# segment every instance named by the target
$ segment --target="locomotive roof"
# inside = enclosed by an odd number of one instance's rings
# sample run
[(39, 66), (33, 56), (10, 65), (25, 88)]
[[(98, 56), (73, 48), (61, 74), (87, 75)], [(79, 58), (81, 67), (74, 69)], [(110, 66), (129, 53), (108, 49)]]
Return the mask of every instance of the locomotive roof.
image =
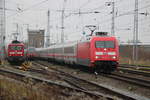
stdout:
[(17, 40), (14, 40), (10, 43), (21, 43), (21, 42)]
[(99, 36), (94, 36), (91, 38), (97, 38), (110, 39), (116, 39), (116, 37), (114, 36), (101, 36), (103, 37)]
[(22, 43), (12, 43), (8, 44), (8, 46), (11, 45), (25, 45)]
[(25, 44), (17, 40), (13, 40), (12, 42), (8, 44), (8, 46), (11, 45), (23, 45)]
[(100, 38), (104, 40), (113, 40), (117, 38), (114, 36), (89, 36), (85, 38), (80, 40), (80, 42), (89, 42), (94, 39), (100, 39)]
[(61, 43), (53, 45), (49, 46), (51, 47), (43, 48), (36, 48), (36, 51), (46, 50), (52, 48), (58, 48), (71, 46), (78, 43), (76, 42), (78, 41), (72, 41), (74, 42), (65, 43)]

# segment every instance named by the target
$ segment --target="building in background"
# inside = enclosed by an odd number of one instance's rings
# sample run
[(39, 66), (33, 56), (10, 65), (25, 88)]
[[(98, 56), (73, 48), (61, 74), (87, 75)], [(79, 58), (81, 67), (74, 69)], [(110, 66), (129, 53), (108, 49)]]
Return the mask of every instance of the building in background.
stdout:
[(44, 34), (45, 30), (30, 30), (29, 28), (28, 33), (28, 47), (32, 47), (39, 48), (44, 47)]

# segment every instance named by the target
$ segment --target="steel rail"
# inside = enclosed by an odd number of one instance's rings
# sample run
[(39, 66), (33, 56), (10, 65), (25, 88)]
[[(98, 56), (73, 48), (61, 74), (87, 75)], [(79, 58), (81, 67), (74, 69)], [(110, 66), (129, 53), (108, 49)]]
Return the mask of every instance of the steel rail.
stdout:
[(143, 66), (145, 65), (136, 65), (124, 64), (119, 64), (119, 66), (124, 67), (128, 66), (133, 67), (139, 67), (150, 68), (150, 66), (145, 66), (147, 65)]
[(123, 68), (131, 68), (136, 70), (147, 71), (145, 72), (150, 72), (150, 67), (148, 66), (141, 66), (129, 65), (125, 64), (127, 65), (123, 64), (125, 65), (119, 65), (119, 69), (120, 67)]
[(110, 75), (103, 75), (103, 76), (116, 79), (118, 80), (125, 81), (129, 83), (131, 83), (141, 86), (148, 88), (150, 88), (150, 81), (148, 80), (141, 79), (133, 77), (129, 77), (129, 76), (122, 75), (115, 73), (114, 73)]
[(67, 85), (61, 84), (63, 83), (56, 82), (46, 79), (36, 76), (31, 75), (24, 73), (16, 71), (13, 71), (9, 69), (1, 68), (0, 67), (0, 71), (1, 73), (0, 74), (4, 73), (7, 73), (15, 75), (21, 77), (25, 77), (30, 78), (36, 81), (40, 82), (44, 82), (50, 85), (55, 85), (60, 87), (67, 88), (71, 90), (75, 90), (76, 91), (85, 93), (92, 96), (98, 97), (101, 98), (99, 97), (103, 98), (106, 98), (108, 100), (113, 100), (113, 98), (107, 96), (107, 97), (103, 95), (96, 93), (94, 93), (90, 91), (86, 91), (82, 89), (73, 87)]
[[(83, 82), (84, 83), (85, 82), (89, 84), (90, 85), (92, 85), (96, 87), (96, 85), (98, 89), (99, 88), (106, 91), (110, 91), (106, 93), (109, 93), (114, 94), (118, 96), (119, 97), (121, 97), (126, 100), (134, 100), (138, 99), (142, 100), (146, 100), (145, 97), (143, 97), (130, 93), (130, 94), (126, 92), (116, 89), (113, 89), (112, 87), (104, 85), (105, 84), (98, 84), (94, 82), (93, 82), (83, 79), (80, 78), (72, 75), (68, 73), (64, 72), (54, 68), (49, 68), (55, 70), (58, 72), (62, 73), (63, 78), (64, 76), (65, 81), (66, 81), (73, 85), (73, 86), (77, 86), (75, 87), (79, 88), (83, 90), (87, 90), (87, 88), (79, 85), (79, 84), (75, 82), (71, 79), (67, 79), (69, 78), (73, 78), (74, 80), (78, 80), (79, 82)], [(38, 63), (39, 65), (48, 67), (48, 65), (41, 63), (42, 62), (36, 62), (36, 65)], [(98, 91), (92, 91), (98, 93), (100, 92)], [(89, 89), (88, 91), (90, 91)]]
[(123, 68), (119, 67), (118, 70), (130, 73), (134, 74), (141, 75), (148, 77), (150, 77), (150, 73), (145, 71), (134, 70), (130, 68)]

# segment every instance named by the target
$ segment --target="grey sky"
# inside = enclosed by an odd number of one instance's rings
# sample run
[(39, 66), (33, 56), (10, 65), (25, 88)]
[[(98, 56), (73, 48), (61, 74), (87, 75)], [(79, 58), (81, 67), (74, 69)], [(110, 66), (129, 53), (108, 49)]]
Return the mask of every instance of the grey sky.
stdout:
[[(9, 35), (8, 39), (11, 39), (11, 33), (15, 32), (16, 28), (15, 23), (18, 23), (20, 27), (20, 32), (22, 27), (24, 37), (20, 37), (21, 40), (25, 40), (27, 36), (26, 30), (27, 26), (26, 24), (29, 24), (30, 29), (41, 28), (45, 28), (46, 30), (47, 20), (47, 10), (49, 9), (51, 12), (50, 20), (51, 28), (51, 34), (52, 38), (56, 41), (58, 36), (60, 40), (60, 35), (61, 31), (59, 27), (61, 27), (61, 14), (60, 10), (62, 9), (63, 4), (63, 0), (6, 0), (6, 8), (11, 10), (7, 10), (6, 17), (7, 15), (7, 35)], [(106, 2), (112, 1), (110, 0), (66, 0), (65, 9), (65, 16), (69, 16), (65, 18), (65, 39), (68, 39), (68, 41), (72, 40), (76, 40), (80, 38), (81, 38), (82, 34), (83, 26), (91, 24), (98, 25), (99, 25), (99, 30), (102, 31), (106, 31), (111, 32), (111, 7), (106, 6)], [(130, 14), (122, 16), (115, 18), (116, 25), (115, 26), (116, 36), (120, 38), (121, 42), (122, 41), (132, 40), (133, 28), (133, 13), (132, 13), (134, 8), (134, 0), (115, 0), (116, 6), (115, 8), (117, 16), (125, 13), (129, 11), (132, 11)], [(150, 42), (150, 15), (147, 16), (146, 16), (139, 14), (139, 37), (140, 41), (145, 42)], [(150, 14), (150, 1), (148, 0), (139, 0), (139, 13), (143, 13), (147, 12)], [(99, 11), (100, 13), (95, 14), (93, 13), (77, 15), (73, 14), (79, 12), (79, 8), (81, 12), (88, 12)]]

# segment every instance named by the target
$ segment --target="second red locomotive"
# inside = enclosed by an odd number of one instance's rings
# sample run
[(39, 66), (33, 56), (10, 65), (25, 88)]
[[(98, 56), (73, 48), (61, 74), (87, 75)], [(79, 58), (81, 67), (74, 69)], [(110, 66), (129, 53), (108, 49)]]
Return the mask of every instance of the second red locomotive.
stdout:
[(7, 58), (8, 62), (13, 63), (21, 63), (25, 61), (24, 47), (24, 44), (16, 40), (15, 40), (13, 41), (11, 42), (13, 43), (8, 44), (7, 51)]
[(75, 64), (80, 65), (94, 69), (97, 71), (109, 73), (113, 71), (117, 68), (118, 64), (119, 56), (119, 48), (117, 40), (115, 37), (104, 36), (100, 36), (96, 35), (94, 36), (90, 36), (84, 40), (82, 41), (73, 42), (61, 44), (53, 45), (47, 48), (37, 48), (36, 51), (36, 57), (45, 59), (50, 60), (61, 62), (69, 64)]

